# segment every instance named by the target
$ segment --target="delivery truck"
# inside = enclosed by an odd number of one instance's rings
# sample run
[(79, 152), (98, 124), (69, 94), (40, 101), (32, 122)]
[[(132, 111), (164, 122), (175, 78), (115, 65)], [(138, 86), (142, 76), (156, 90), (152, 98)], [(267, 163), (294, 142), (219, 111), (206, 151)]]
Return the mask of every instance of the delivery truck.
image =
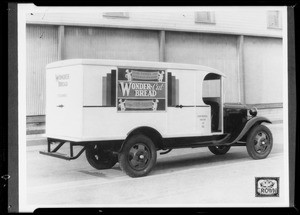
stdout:
[[(46, 155), (67, 160), (77, 159), (84, 152), (90, 165), (98, 170), (111, 168), (117, 163), (126, 174), (132, 177), (139, 177), (147, 175), (153, 168), (156, 162), (158, 152), (165, 154), (176, 148), (185, 148), (208, 147), (213, 154), (220, 155), (227, 153), (232, 146), (246, 146), (249, 155), (254, 159), (262, 159), (267, 157), (271, 151), (273, 143), (271, 131), (263, 124), (272, 122), (266, 118), (257, 115), (257, 108), (241, 104), (224, 103), (224, 94), (223, 85), (225, 74), (215, 69), (199, 65), (160, 62), (96, 59), (72, 59), (49, 63), (46, 68), (46, 133), (48, 145), (47, 150), (39, 153)], [(70, 147), (70, 153), (66, 155), (58, 152), (65, 143)], [(73, 147), (80, 146), (80, 150), (74, 153)]]

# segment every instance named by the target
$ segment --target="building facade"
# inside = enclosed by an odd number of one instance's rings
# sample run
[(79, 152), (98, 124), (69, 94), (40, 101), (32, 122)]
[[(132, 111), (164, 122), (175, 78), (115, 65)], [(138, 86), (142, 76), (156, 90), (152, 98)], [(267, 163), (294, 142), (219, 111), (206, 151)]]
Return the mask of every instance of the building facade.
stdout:
[(31, 13), (27, 15), (26, 35), (27, 75), (27, 117), (45, 116), (45, 68), (47, 64), (55, 61), (76, 58), (93, 58), (153, 61), (199, 64), (217, 69), (226, 74), (225, 86), (225, 101), (229, 103), (239, 103), (255, 105), (271, 114), (274, 120), (282, 119), (283, 85), (283, 51), (282, 8), (272, 10), (261, 7), (257, 8), (245, 8), (238, 9), (208, 10), (182, 11), (140, 12), (136, 11), (116, 12), (82, 13)]

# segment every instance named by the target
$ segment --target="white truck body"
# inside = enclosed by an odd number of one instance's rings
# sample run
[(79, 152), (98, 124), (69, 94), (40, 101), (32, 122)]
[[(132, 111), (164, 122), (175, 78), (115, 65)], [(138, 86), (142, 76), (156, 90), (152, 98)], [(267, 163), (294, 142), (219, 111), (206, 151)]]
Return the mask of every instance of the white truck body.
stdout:
[[(124, 140), (130, 131), (142, 126), (151, 127), (158, 131), (163, 138), (201, 136), (223, 134), (223, 115), (222, 108), (219, 109), (219, 128), (217, 132), (211, 132), (211, 106), (203, 102), (203, 94), (218, 94), (219, 104), (223, 104), (222, 90), (223, 74), (217, 70), (204, 66), (169, 63), (111, 60), (81, 59), (71, 59), (52, 63), (47, 65), (46, 76), (46, 137), (77, 142), (111, 140)], [(206, 75), (211, 73), (220, 76), (220, 84), (217, 88), (212, 85), (203, 88), (203, 82)], [(132, 77), (125, 76), (127, 72), (134, 73)], [(130, 92), (123, 87), (127, 84), (130, 88)], [(124, 105), (125, 110), (121, 111), (122, 101)], [(178, 108), (178, 105), (186, 106), (188, 108)], [(164, 77), (160, 76), (164, 70)], [(172, 89), (168, 86), (172, 83)]]

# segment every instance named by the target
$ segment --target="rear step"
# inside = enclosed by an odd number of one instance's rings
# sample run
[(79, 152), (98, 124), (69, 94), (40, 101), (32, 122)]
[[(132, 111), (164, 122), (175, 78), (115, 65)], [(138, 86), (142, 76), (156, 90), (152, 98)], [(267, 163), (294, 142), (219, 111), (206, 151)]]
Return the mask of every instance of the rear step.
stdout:
[(77, 155), (72, 157), (65, 154), (60, 153), (56, 152), (52, 152), (40, 151), (40, 154), (46, 155), (54, 157), (59, 158), (66, 160), (73, 160), (77, 158), (82, 154), (85, 149), (84, 147)]
[(70, 156), (57, 152), (66, 142), (60, 142), (58, 146), (56, 146), (52, 151), (51, 148), (51, 142), (52, 141), (48, 140), (48, 151), (41, 151), (38, 153), (45, 155), (54, 157), (59, 158), (66, 160), (72, 160), (76, 159), (84, 152), (86, 148), (85, 146), (78, 152), (76, 156), (73, 156), (73, 146), (74, 146), (72, 142), (70, 142)]

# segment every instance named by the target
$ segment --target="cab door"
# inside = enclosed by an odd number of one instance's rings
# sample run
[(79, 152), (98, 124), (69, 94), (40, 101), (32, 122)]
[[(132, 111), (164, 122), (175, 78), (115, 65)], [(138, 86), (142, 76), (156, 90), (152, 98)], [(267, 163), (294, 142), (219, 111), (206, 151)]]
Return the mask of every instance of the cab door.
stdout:
[(210, 73), (206, 74), (203, 80), (202, 89), (202, 95), (198, 94), (197, 98), (201, 98), (205, 105), (209, 106), (210, 125), (210, 131), (215, 134), (224, 132), (223, 131), (223, 81), (222, 76), (214, 73)]

